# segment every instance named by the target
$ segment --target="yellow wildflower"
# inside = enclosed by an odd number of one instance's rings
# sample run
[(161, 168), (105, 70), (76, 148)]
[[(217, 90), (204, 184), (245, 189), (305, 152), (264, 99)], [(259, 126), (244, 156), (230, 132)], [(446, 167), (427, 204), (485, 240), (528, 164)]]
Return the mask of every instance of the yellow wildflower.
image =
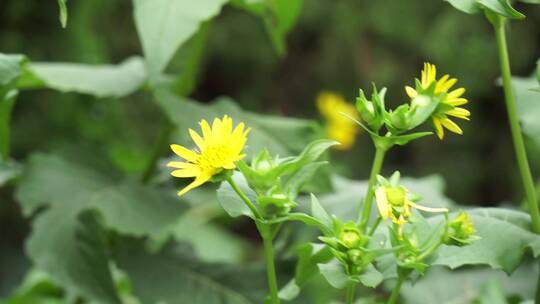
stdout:
[(328, 138), (335, 140), (342, 144), (335, 146), (336, 149), (347, 150), (352, 147), (359, 131), (359, 126), (354, 122), (342, 114), (343, 113), (358, 120), (360, 119), (359, 115), (354, 105), (348, 103), (339, 95), (329, 92), (321, 92), (317, 98), (317, 106), (321, 114), (327, 122), (326, 129)]
[[(459, 134), (463, 134), (462, 129), (447, 116), (452, 116), (462, 119), (469, 120), (470, 112), (464, 108), (458, 107), (467, 103), (469, 101), (461, 96), (465, 93), (465, 88), (458, 88), (451, 91), (450, 90), (457, 82), (457, 78), (452, 78), (447, 74), (437, 80), (436, 75), (436, 69), (435, 65), (429, 63), (425, 63), (424, 68), (421, 73), (421, 89), (427, 89), (435, 81), (435, 95), (444, 94), (440, 105), (432, 116), (432, 120), (438, 137), (442, 140), (444, 136), (444, 128), (445, 128), (452, 132)], [(418, 94), (417, 90), (407, 85), (405, 88), (407, 95), (411, 98), (415, 98)]]
[(399, 225), (399, 234), (402, 235), (402, 227), (408, 220), (411, 214), (411, 207), (426, 212), (448, 212), (448, 209), (444, 208), (432, 208), (416, 204), (407, 198), (408, 191), (405, 187), (399, 186), (381, 186), (376, 189), (375, 194), (377, 206), (380, 214), (384, 221), (389, 218), (396, 224)]
[(202, 130), (202, 137), (195, 131), (189, 128), (189, 132), (194, 142), (197, 146), (199, 150), (191, 150), (185, 147), (175, 144), (170, 145), (173, 152), (185, 160), (169, 162), (167, 166), (177, 169), (171, 172), (172, 177), (186, 178), (195, 177), (194, 181), (180, 191), (177, 195), (181, 196), (190, 190), (203, 184), (224, 170), (230, 170), (236, 168), (235, 162), (246, 156), (242, 153), (250, 130), (245, 128), (244, 123), (239, 123), (233, 131), (233, 121), (229, 116), (225, 115), (223, 119), (215, 118), (211, 127), (207, 121), (203, 119), (199, 123)]

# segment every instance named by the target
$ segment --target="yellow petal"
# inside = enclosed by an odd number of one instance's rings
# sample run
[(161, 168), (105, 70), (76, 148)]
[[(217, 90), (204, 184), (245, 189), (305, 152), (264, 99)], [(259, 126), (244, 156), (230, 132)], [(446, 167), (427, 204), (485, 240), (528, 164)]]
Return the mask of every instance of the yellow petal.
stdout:
[(446, 112), (445, 114), (463, 119), (468, 120), (469, 120), (470, 112), (467, 110), (463, 108), (455, 108), (451, 110)]
[(171, 172), (171, 175), (175, 177), (181, 178), (194, 177), (198, 176), (200, 173), (200, 169), (196, 167), (195, 168), (191, 168), (185, 169), (175, 170)]
[(446, 103), (447, 103), (454, 106), (460, 106), (468, 103), (468, 100), (464, 98), (458, 98), (448, 99), (447, 97)]
[(447, 97), (448, 100), (455, 99), (460, 97), (465, 93), (465, 89), (463, 88), (459, 88), (450, 92)]
[(174, 153), (188, 161), (192, 162), (196, 162), (198, 158), (198, 154), (182, 146), (175, 144), (173, 144), (170, 146)]
[(405, 89), (407, 94), (411, 99), (414, 98), (418, 95), (417, 91), (413, 88), (409, 86), (406, 86)]
[(442, 120), (441, 118), (441, 124), (446, 128), (452, 132), (456, 133), (457, 134), (463, 134), (463, 132), (461, 128), (455, 123), (451, 120), (447, 118), (443, 118)]
[(204, 145), (204, 140), (197, 132), (192, 129), (190, 129), (188, 130), (191, 136), (191, 137), (200, 150), (204, 149), (205, 143)]
[(203, 137), (205, 141), (208, 141), (212, 139), (211, 134), (212, 134), (211, 129), (207, 121), (203, 119), (204, 120), (201, 120), (199, 124), (200, 124), (202, 132)]
[(207, 175), (203, 175), (205, 176), (199, 176), (191, 183), (180, 191), (178, 192), (178, 196), (181, 196), (191, 190), (202, 185), (203, 184), (211, 178), (211, 176)]
[(385, 221), (388, 217), (390, 212), (390, 208), (388, 205), (388, 203), (385, 191), (383, 187), (380, 187), (376, 189), (375, 194), (377, 206), (380, 214)]
[(444, 131), (439, 118), (433, 118), (433, 122), (435, 129), (436, 133), (440, 140), (442, 140), (444, 137)]

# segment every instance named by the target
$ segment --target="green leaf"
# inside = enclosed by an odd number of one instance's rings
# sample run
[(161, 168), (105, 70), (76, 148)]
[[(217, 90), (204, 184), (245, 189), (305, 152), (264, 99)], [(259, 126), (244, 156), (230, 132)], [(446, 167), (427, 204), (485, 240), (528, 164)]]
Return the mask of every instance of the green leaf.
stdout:
[(371, 264), (369, 264), (364, 271), (364, 272), (359, 275), (359, 279), (362, 284), (363, 285), (367, 287), (374, 288), (378, 286), (383, 280), (383, 275)]
[(526, 17), (512, 7), (509, 0), (446, 0), (457, 9), (469, 14), (476, 14), (481, 12), (485, 9), (502, 16), (514, 19), (522, 19)]
[(63, 92), (73, 92), (93, 95), (97, 97), (122, 97), (131, 94), (141, 87), (146, 79), (146, 74), (143, 62), (140, 57), (132, 57), (117, 65), (93, 65), (69, 63), (32, 63), (28, 64), (27, 71), (19, 81), (17, 86), (22, 89), (39, 88), (45, 87), (57, 90)]
[(316, 140), (307, 145), (300, 155), (289, 159), (283, 160), (275, 170), (274, 175), (278, 176), (296, 171), (308, 164), (312, 163), (315, 161), (325, 152), (331, 147), (340, 144), (337, 142), (332, 140), (320, 139), (321, 140)]
[[(525, 252), (528, 248), (532, 249), (534, 257), (540, 255), (540, 236), (531, 232), (530, 228), (529, 215), (523, 212), (499, 208), (479, 208), (469, 211), (470, 214), (480, 239), (473, 242), (469, 245), (463, 247), (449, 246), (443, 245), (439, 250), (433, 265), (444, 265), (453, 269), (465, 265), (487, 265), (495, 269), (500, 269), (510, 274), (519, 266), (524, 257)], [(429, 219), (431, 221), (441, 220), (439, 217)]]
[[(230, 184), (226, 182), (222, 182), (221, 185), (217, 191), (217, 197), (220, 204), (225, 211), (232, 217), (236, 217), (244, 215), (249, 217), (255, 220), (255, 217), (249, 208), (233, 189)], [(250, 200), (254, 205), (257, 205), (257, 195), (254, 191), (250, 189), (245, 179), (241, 173), (235, 172), (232, 178), (241, 190)]]
[(226, 114), (232, 117), (235, 123), (244, 122), (251, 130), (248, 142), (247, 151), (246, 155), (255, 155), (266, 147), (271, 154), (284, 156), (293, 155), (299, 152), (316, 136), (317, 130), (317, 125), (313, 121), (264, 115), (245, 111), (238, 107), (233, 101), (228, 98), (220, 98), (208, 105), (199, 103), (183, 98), (174, 95), (170, 92), (161, 89), (154, 92), (158, 103), (164, 110), (168, 117), (183, 133), (187, 135), (187, 128), (199, 129), (198, 123), (202, 118), (212, 122), (215, 117), (221, 117)]
[(290, 197), (296, 197), (304, 188), (307, 184), (313, 180), (314, 176), (318, 173), (321, 166), (328, 164), (328, 162), (316, 162), (310, 163), (305, 165), (291, 175), (286, 177), (286, 180), (284, 184), (284, 188), (288, 190)]
[(326, 264), (318, 264), (319, 270), (320, 272), (325, 278), (330, 285), (337, 289), (343, 289), (351, 282), (348, 275), (346, 274), (342, 265), (335, 259), (330, 262)]
[(538, 86), (537, 80), (533, 77), (526, 78), (516, 77), (512, 77), (512, 85), (515, 91), (518, 111), (518, 116), (522, 124), (523, 132), (533, 139), (538, 144), (540, 144), (540, 121), (538, 118), (540, 114), (540, 100), (538, 92), (531, 91), (531, 89)]
[(265, 281), (263, 272), (238, 266), (230, 267), (217, 264), (203, 264), (196, 260), (187, 252), (181, 248), (176, 248), (154, 255), (146, 254), (141, 246), (133, 247), (123, 245), (116, 254), (118, 266), (127, 272), (132, 282), (134, 293), (142, 303), (194, 303), (217, 304), (250, 304), (261, 303), (265, 293)]
[(21, 65), (25, 62), (25, 57), (21, 55), (16, 55), (6, 54), (0, 53), (0, 87), (8, 84), (18, 78), (22, 74)]
[(21, 166), (17, 163), (13, 161), (0, 161), (0, 187), (4, 185), (10, 181), (16, 178), (20, 175), (21, 171)]
[(311, 194), (311, 212), (313, 217), (317, 219), (327, 227), (330, 229), (333, 227), (333, 221), (326, 211), (320, 204), (320, 203), (315, 195)]
[(406, 283), (402, 286), (401, 295), (405, 303), (425, 304), (442, 303), (440, 304), (463, 303), (471, 303), (481, 292), (486, 283), (495, 280), (501, 283), (501, 291), (508, 295), (517, 295), (525, 299), (534, 297), (537, 277), (537, 275), (531, 262), (520, 266), (511, 276), (507, 276), (504, 272), (483, 268), (471, 268), (452, 270), (438, 266), (432, 268), (413, 285)]
[(296, 22), (300, 14), (303, 0), (275, 0), (271, 1), (257, 0), (233, 0), (232, 3), (238, 7), (243, 9), (263, 19), (266, 29), (273, 45), (276, 51), (280, 56), (284, 56), (286, 53), (286, 35), (292, 28)]
[(196, 33), (202, 23), (217, 15), (227, 0), (207, 0), (201, 1), (179, 0), (134, 0), (134, 16), (137, 29), (151, 75), (158, 75), (164, 70), (178, 48), (192, 36)]
[(47, 211), (33, 223), (33, 232), (26, 244), (27, 253), (37, 266), (45, 270), (66, 289), (101, 303), (111, 304), (120, 303), (114, 285), (108, 263), (106, 244), (106, 237), (92, 212), (82, 212), (79, 205), (74, 202), (72, 204), (58, 205)]
[(68, 16), (67, 10), (67, 6), (66, 4), (67, 0), (58, 0), (59, 12), (59, 19), (61, 24), (63, 28), (66, 28)]

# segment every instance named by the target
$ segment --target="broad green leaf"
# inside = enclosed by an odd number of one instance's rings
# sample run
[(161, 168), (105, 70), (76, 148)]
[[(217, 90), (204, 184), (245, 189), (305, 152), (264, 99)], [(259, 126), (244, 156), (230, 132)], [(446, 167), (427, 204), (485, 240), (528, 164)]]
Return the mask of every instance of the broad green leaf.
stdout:
[(163, 90), (157, 90), (155, 94), (158, 104), (162, 107), (172, 123), (178, 127), (182, 134), (188, 135), (188, 128), (199, 130), (198, 122), (202, 119), (210, 121), (217, 117), (221, 117), (226, 114), (232, 117), (235, 124), (243, 121), (251, 130), (246, 151), (248, 156), (255, 155), (264, 148), (267, 148), (271, 154), (283, 156), (293, 155), (301, 151), (316, 135), (318, 127), (316, 123), (308, 120), (263, 115), (245, 111), (240, 108), (231, 100), (227, 98), (221, 98), (208, 105), (199, 103), (183, 98), (178, 97), (167, 91)]
[(0, 301), (0, 303), (7, 304), (24, 304), (28, 303), (37, 304), (65, 304), (62, 294), (62, 290), (52, 282), (50, 276), (46, 274), (46, 272), (33, 268), (26, 273), (20, 286), (4, 301)]
[(174, 223), (183, 210), (182, 202), (171, 193), (133, 182), (119, 181), (88, 166), (66, 161), (54, 155), (35, 154), (30, 159), (25, 169), (17, 190), (16, 196), (20, 202), (24, 214), (30, 216), (38, 207), (49, 204), (53, 206), (57, 204), (80, 204), (81, 209), (96, 209), (100, 211), (107, 227), (115, 230), (121, 233), (139, 236), (157, 234), (169, 225)]
[(16, 55), (6, 54), (0, 53), (0, 87), (8, 84), (13, 81), (20, 76), (22, 72), (21, 67), (25, 60), (24, 56), (20, 55)]
[(116, 293), (108, 263), (106, 244), (106, 236), (92, 212), (82, 212), (79, 204), (72, 202), (74, 204), (57, 205), (44, 213), (33, 223), (33, 232), (26, 244), (27, 253), (37, 266), (45, 270), (66, 289), (98, 302), (106, 304), (121, 303)]
[(518, 113), (519, 118), (522, 124), (523, 132), (533, 139), (538, 144), (540, 144), (540, 120), (537, 118), (540, 117), (540, 94), (530, 90), (538, 86), (538, 83), (535, 77), (524, 78), (518, 77), (512, 77), (512, 85), (515, 91), (515, 96), (517, 101)]
[[(237, 217), (243, 215), (247, 216), (255, 220), (255, 217), (249, 208), (234, 190), (229, 183), (223, 181), (221, 185), (217, 191), (217, 197), (220, 204), (225, 211), (232, 217)], [(257, 205), (256, 201), (257, 197), (256, 193), (250, 189), (244, 177), (239, 173), (235, 172), (233, 179), (238, 186), (241, 190), (250, 200), (254, 205)]]
[[(320, 168), (329, 162), (315, 162), (305, 165), (295, 172), (286, 178), (286, 182), (284, 183), (284, 187), (289, 193), (290, 197), (295, 197), (313, 180), (315, 175), (320, 172)], [(323, 175), (322, 173), (318, 175)]]
[(182, 0), (134, 0), (134, 16), (136, 25), (150, 72), (154, 76), (160, 74), (166, 67), (178, 48), (187, 40), (196, 33), (202, 23), (217, 15), (227, 0), (202, 0), (198, 1)]
[(303, 0), (233, 0), (232, 3), (237, 6), (261, 18), (262, 18), (269, 36), (274, 47), (278, 54), (282, 56), (286, 54), (286, 36), (296, 22), (300, 14)]
[(18, 177), (21, 172), (21, 166), (17, 163), (13, 161), (8, 161), (6, 162), (0, 161), (0, 187), (4, 185), (8, 182)]
[(116, 254), (118, 266), (127, 272), (132, 282), (134, 293), (142, 303), (179, 303), (232, 304), (248, 304), (262, 303), (266, 292), (266, 280), (262, 271), (248, 269), (239, 266), (229, 267), (217, 264), (202, 264), (180, 248), (176, 248), (154, 255), (146, 254), (143, 248), (137, 247), (122, 246)]
[(318, 264), (319, 270), (320, 272), (325, 278), (332, 287), (339, 289), (343, 289), (351, 282), (348, 275), (346, 274), (342, 265), (336, 260), (332, 260), (331, 262), (324, 264)]
[(317, 219), (327, 227), (330, 229), (333, 227), (333, 221), (326, 211), (320, 204), (320, 203), (315, 195), (311, 194), (311, 213), (313, 217)]
[(448, 304), (469, 303), (482, 294), (482, 290), (487, 282), (494, 280), (501, 283), (501, 291), (508, 295), (517, 295), (525, 299), (534, 297), (537, 275), (532, 264), (526, 263), (520, 266), (510, 277), (500, 271), (482, 268), (472, 268), (453, 270), (452, 271), (442, 267), (434, 267), (428, 271), (426, 275), (422, 277), (413, 285), (407, 282), (402, 287), (401, 295), (405, 303), (424, 304), (431, 304), (435, 303)]
[(488, 10), (499, 15), (510, 18), (515, 19), (523, 19), (525, 16), (513, 8), (509, 0), (445, 0), (447, 1), (456, 8), (466, 13), (471, 14), (476, 14), (481, 12), (484, 10)]
[(131, 94), (141, 87), (146, 79), (146, 73), (143, 62), (140, 57), (132, 57), (117, 65), (93, 65), (70, 63), (30, 63), (27, 67), (27, 73), (18, 81), (18, 87), (22, 89), (39, 88), (45, 87), (57, 90), (63, 92), (73, 92), (93, 95), (97, 97), (122, 97)]
[[(480, 239), (475, 241), (471, 244), (463, 247), (449, 246), (444, 245), (438, 250), (438, 254), (434, 261), (434, 265), (444, 265), (453, 269), (465, 265), (486, 265), (496, 269), (501, 269), (508, 273), (512, 273), (521, 263), (527, 250), (532, 249), (534, 257), (540, 255), (540, 236), (531, 232), (530, 227), (529, 216), (523, 212), (499, 208), (478, 208), (469, 211)], [(430, 218), (430, 221), (441, 221), (440, 217)]]
[(68, 15), (66, 2), (68, 1), (66, 0), (58, 0), (59, 12), (59, 19), (61, 24), (63, 28), (65, 28), (67, 24)]

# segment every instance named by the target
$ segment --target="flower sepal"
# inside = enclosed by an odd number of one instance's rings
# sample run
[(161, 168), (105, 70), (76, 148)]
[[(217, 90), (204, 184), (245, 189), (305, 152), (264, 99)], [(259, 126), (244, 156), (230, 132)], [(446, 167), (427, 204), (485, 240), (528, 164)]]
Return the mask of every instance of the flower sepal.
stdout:
[(356, 99), (356, 107), (360, 115), (361, 120), (365, 122), (368, 126), (371, 131), (378, 132), (384, 123), (386, 113), (385, 106), (384, 98), (386, 93), (386, 88), (382, 88), (379, 92), (376, 87), (373, 83), (373, 90), (371, 100), (368, 100), (363, 90), (359, 89), (359, 95)]

